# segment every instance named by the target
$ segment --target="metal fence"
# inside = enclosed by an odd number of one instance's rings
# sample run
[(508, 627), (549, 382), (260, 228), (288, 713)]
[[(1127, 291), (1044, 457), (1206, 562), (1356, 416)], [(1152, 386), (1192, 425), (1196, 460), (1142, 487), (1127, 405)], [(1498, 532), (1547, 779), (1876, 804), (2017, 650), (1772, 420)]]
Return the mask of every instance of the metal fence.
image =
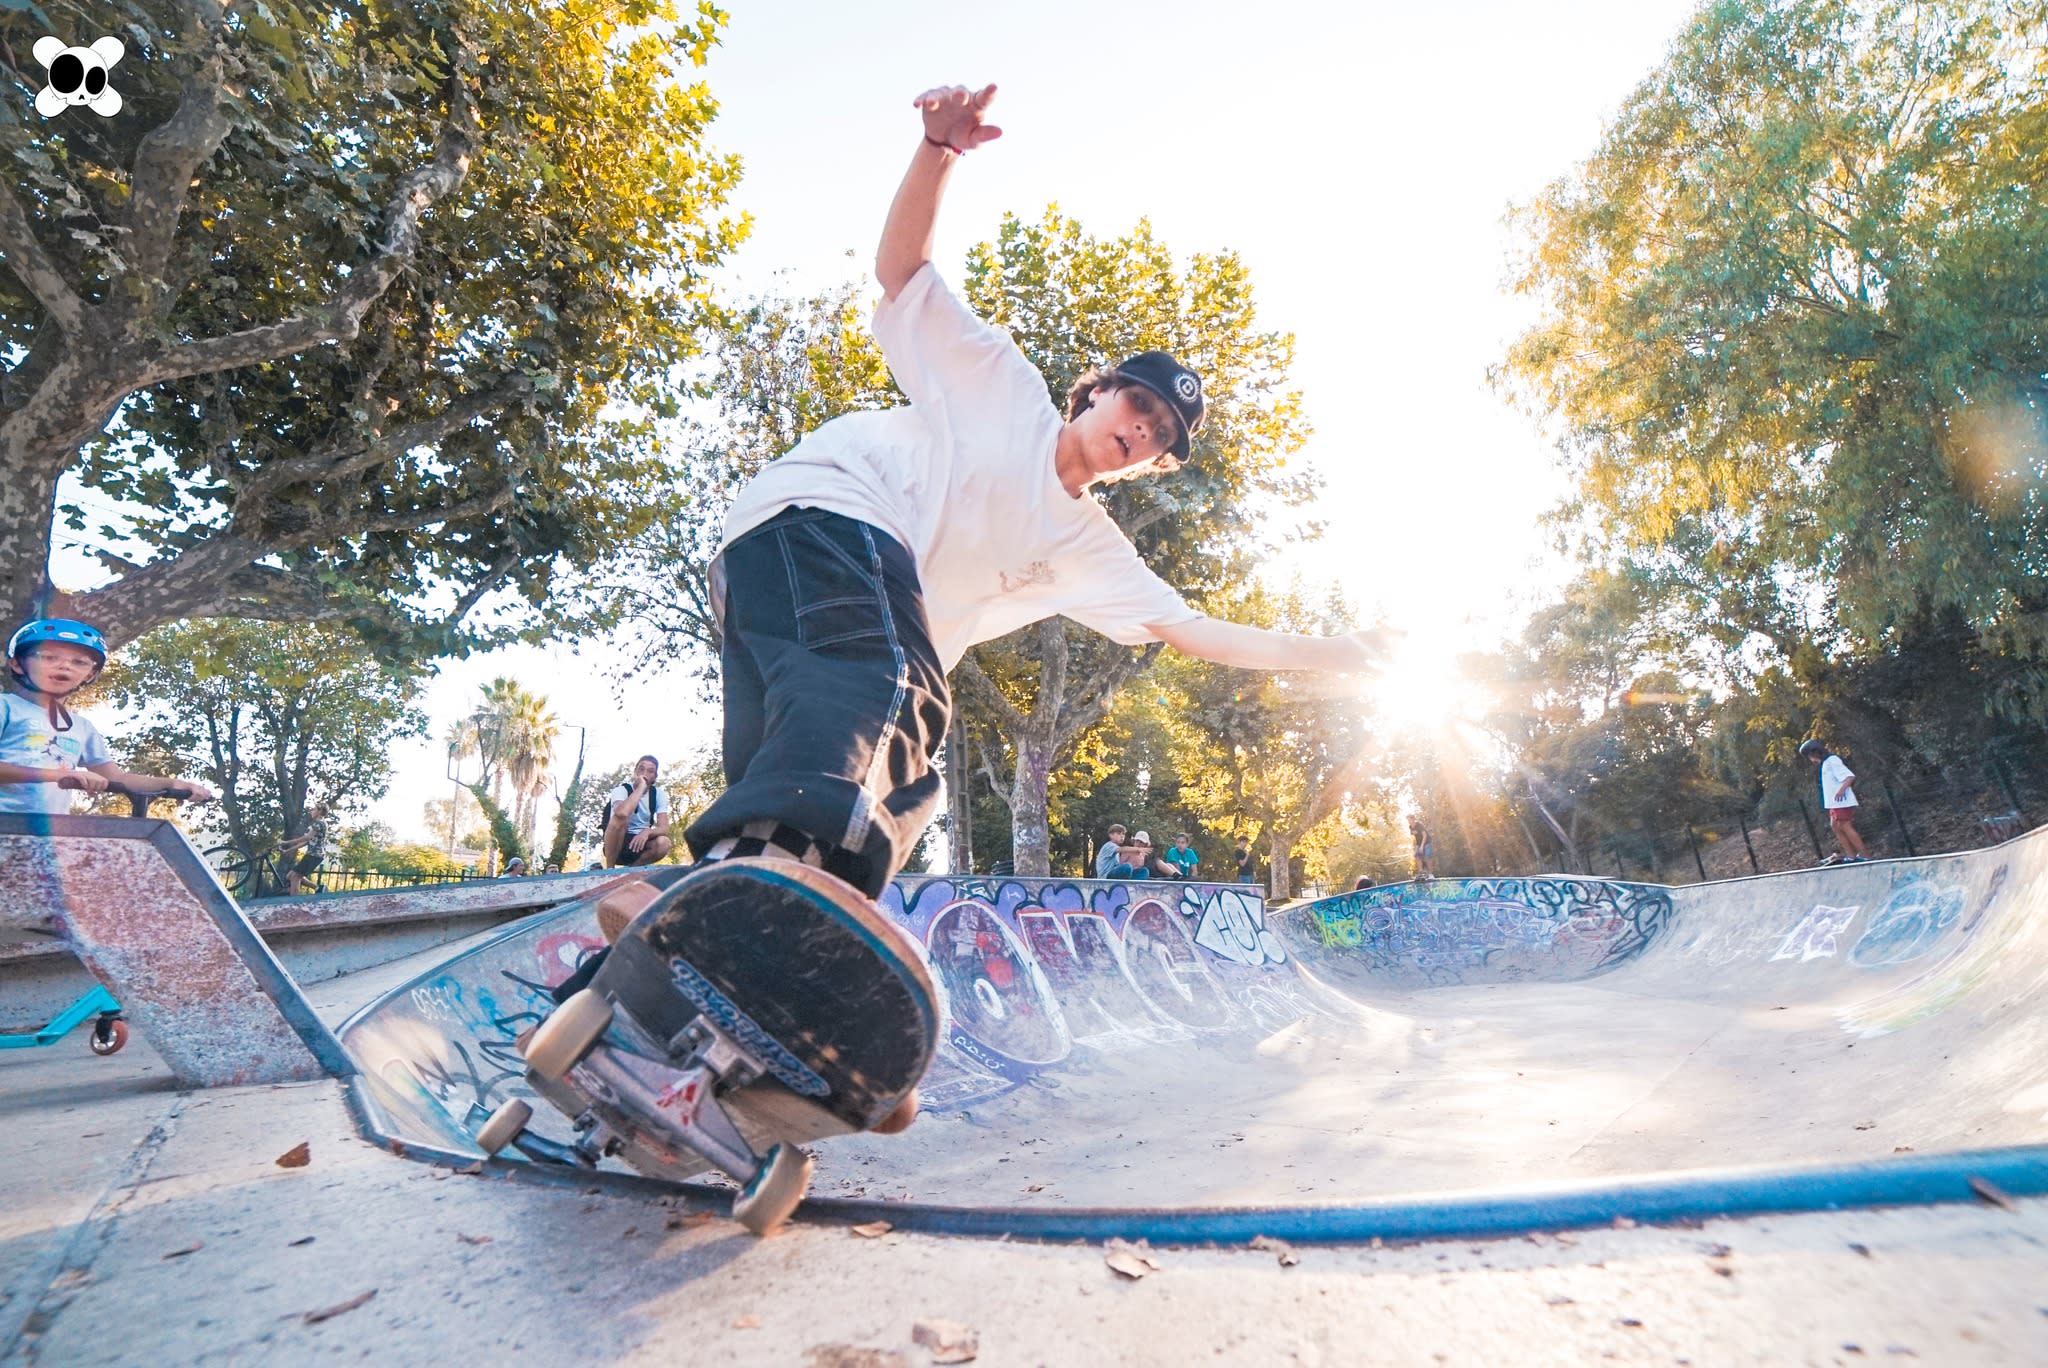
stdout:
[(394, 888), (449, 884), (489, 879), (493, 876), (479, 872), (433, 873), (335, 869), (322, 867), (315, 870), (307, 882), (310, 890), (323, 893), (365, 891)]
[[(1672, 884), (1731, 878), (1812, 866), (1840, 855), (1816, 787), (1788, 801), (1780, 797), (1705, 819), (1592, 832), (1578, 841), (1576, 853), (1560, 841), (1522, 872), (1575, 873)], [(1855, 825), (1873, 857), (1912, 857), (1994, 845), (2048, 822), (2048, 756), (2039, 749), (2008, 743), (1987, 748), (1980, 763), (1921, 768), (1913, 777), (1871, 765), (1872, 773), (1858, 775)]]

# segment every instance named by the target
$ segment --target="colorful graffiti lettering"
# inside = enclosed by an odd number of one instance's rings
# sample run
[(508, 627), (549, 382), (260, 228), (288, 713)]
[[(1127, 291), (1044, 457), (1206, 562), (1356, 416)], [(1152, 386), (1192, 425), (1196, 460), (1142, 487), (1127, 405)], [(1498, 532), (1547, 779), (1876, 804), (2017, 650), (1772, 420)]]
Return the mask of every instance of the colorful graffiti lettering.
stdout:
[(1390, 986), (1432, 986), (1576, 977), (1603, 972), (1637, 956), (1661, 930), (1673, 910), (1669, 894), (1656, 887), (1571, 879), (1502, 879), (1498, 880), (1446, 880), (1363, 891), (1317, 901), (1307, 909), (1317, 942), (1324, 950), (1343, 951), (1341, 963)]
[(1849, 961), (1863, 968), (1909, 963), (1930, 951), (1945, 930), (1959, 920), (1966, 896), (1962, 887), (1938, 886), (1923, 878), (1914, 878), (1896, 888), (1885, 905), (1869, 919), (1864, 932), (1850, 952)]
[(1804, 962), (1837, 954), (1839, 938), (1860, 910), (1860, 905), (1841, 907), (1816, 904), (1784, 939), (1777, 950), (1771, 957), (1772, 961), (1795, 959)]
[(1080, 1048), (1107, 1052), (1237, 1026), (1255, 1030), (1300, 1016), (1306, 1008), (1287, 985), (1266, 983), (1288, 958), (1256, 895), (1229, 885), (964, 878), (903, 878), (885, 892), (881, 906), (923, 944), (946, 1003), (947, 1025), (939, 1063), (924, 1089), (929, 1105), (954, 1106), (1036, 1077)]

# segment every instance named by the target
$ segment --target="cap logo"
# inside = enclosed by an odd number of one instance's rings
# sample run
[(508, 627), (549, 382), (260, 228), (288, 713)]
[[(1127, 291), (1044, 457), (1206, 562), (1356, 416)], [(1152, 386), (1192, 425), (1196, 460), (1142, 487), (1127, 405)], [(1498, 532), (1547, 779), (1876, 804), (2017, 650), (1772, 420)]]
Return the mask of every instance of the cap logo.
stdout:
[(1194, 403), (1200, 398), (1200, 385), (1196, 375), (1188, 371), (1182, 371), (1177, 374), (1174, 383), (1176, 393), (1183, 402)]

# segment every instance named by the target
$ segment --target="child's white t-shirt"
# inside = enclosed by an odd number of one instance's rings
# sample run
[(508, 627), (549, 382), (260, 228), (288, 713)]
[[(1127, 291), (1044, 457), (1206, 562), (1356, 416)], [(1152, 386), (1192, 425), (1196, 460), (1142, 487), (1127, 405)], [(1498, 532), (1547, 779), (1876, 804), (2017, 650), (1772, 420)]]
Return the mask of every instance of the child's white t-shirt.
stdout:
[(1094, 495), (1069, 496), (1059, 481), (1053, 458), (1062, 421), (1043, 380), (1007, 333), (976, 316), (925, 263), (896, 296), (877, 305), (873, 328), (899, 388), (911, 399), (907, 407), (843, 415), (824, 424), (759, 473), (734, 502), (723, 531), (726, 545), (792, 505), (823, 509), (871, 524), (902, 543), (917, 565), (934, 644), (949, 672), (970, 646), (1060, 613), (1124, 645), (1153, 640), (1149, 626), (1169, 626), (1200, 617), (1143, 560)]
[(1853, 778), (1853, 773), (1839, 756), (1829, 754), (1822, 762), (1820, 778), (1823, 803), (1827, 809), (1846, 809), (1860, 806), (1852, 788), (1839, 801), (1835, 796), (1838, 789), (1844, 782)]
[[(46, 706), (12, 691), (0, 691), (0, 762), (39, 768), (80, 769), (112, 761), (110, 748), (89, 719), (72, 712), (70, 729), (60, 731), (51, 725)], [(0, 784), (0, 812), (68, 814), (77, 791), (47, 782)]]

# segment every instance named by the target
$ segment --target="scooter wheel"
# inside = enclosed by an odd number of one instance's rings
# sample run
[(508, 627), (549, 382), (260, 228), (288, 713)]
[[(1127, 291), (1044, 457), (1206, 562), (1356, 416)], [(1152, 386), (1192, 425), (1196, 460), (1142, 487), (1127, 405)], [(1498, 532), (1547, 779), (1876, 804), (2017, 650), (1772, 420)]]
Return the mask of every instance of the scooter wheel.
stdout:
[(770, 1151), (761, 1171), (734, 1201), (733, 1216), (757, 1236), (769, 1235), (786, 1220), (806, 1194), (814, 1161), (798, 1147), (778, 1143)]
[(609, 1027), (613, 1018), (613, 1007), (609, 1000), (595, 990), (586, 988), (574, 994), (543, 1021), (526, 1044), (524, 1055), (529, 1069), (543, 1081), (556, 1082), (585, 1057)]
[(129, 1031), (126, 1023), (118, 1019), (108, 1019), (97, 1023), (89, 1039), (90, 1049), (98, 1056), (110, 1056), (120, 1051), (127, 1042)]
[(487, 1154), (496, 1155), (516, 1139), (529, 1123), (533, 1114), (532, 1106), (522, 1099), (510, 1099), (499, 1106), (476, 1134), (477, 1145)]

